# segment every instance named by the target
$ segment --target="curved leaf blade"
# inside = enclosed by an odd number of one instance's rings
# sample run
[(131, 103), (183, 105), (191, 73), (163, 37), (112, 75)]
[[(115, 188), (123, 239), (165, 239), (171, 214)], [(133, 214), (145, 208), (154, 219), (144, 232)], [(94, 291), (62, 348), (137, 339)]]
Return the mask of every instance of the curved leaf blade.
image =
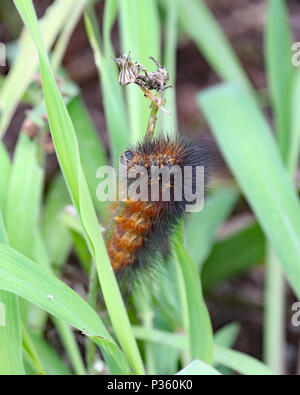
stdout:
[(108, 357), (112, 355), (119, 373), (128, 373), (126, 361), (120, 350), (109, 334), (95, 311), (76, 293), (70, 288), (41, 266), (36, 264), (13, 249), (3, 244), (0, 244), (0, 289), (13, 293), (35, 304), (46, 311), (87, 335), (93, 338), (98, 344)]
[[(269, 239), (277, 253), (287, 277), (296, 294), (300, 297), (300, 206), (294, 187), (284, 166), (278, 149), (265, 120), (252, 97), (242, 87), (232, 84), (227, 84), (209, 90), (199, 95), (199, 102), (214, 133), (225, 159), (242, 188), (266, 235)], [(234, 122), (232, 122), (232, 114), (234, 110)]]

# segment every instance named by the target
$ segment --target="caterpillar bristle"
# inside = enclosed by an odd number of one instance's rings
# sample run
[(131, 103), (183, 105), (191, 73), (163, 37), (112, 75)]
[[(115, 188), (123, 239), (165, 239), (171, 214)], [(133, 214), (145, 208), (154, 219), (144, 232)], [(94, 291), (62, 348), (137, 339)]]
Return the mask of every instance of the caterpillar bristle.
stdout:
[[(122, 210), (114, 219), (114, 227), (110, 238), (107, 243), (107, 248), (114, 271), (119, 274), (130, 268), (136, 270), (143, 267), (147, 269), (152, 268), (152, 263), (158, 256), (165, 257), (169, 251), (171, 235), (179, 221), (187, 216), (186, 207), (190, 203), (185, 196), (183, 188), (186, 182), (194, 184), (196, 175), (195, 168), (204, 166), (205, 181), (207, 181), (208, 165), (208, 158), (206, 150), (200, 143), (187, 137), (179, 136), (174, 139), (163, 136), (149, 140), (145, 140), (132, 149), (125, 152), (121, 159), (127, 166), (128, 173), (136, 166), (144, 167), (145, 172), (139, 176), (144, 178), (149, 186), (149, 191), (146, 200), (138, 200), (128, 199), (124, 201)], [(155, 167), (161, 169), (172, 169), (174, 165), (181, 169), (181, 182), (182, 188), (175, 192), (175, 174), (167, 184), (162, 184), (160, 176), (153, 179), (152, 171)], [(159, 196), (157, 200), (152, 200), (151, 187), (155, 184), (159, 185)], [(192, 168), (192, 177), (186, 181), (184, 170), (187, 166)], [(164, 200), (163, 196), (167, 191), (170, 195), (170, 200)], [(137, 179), (128, 179), (128, 190), (135, 180)]]

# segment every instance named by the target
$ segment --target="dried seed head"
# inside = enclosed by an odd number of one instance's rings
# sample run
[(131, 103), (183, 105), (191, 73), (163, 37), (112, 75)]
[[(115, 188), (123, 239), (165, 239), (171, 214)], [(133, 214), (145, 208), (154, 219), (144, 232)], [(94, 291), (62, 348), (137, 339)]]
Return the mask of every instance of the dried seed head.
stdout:
[(132, 83), (136, 83), (144, 89), (151, 90), (155, 90), (158, 92), (162, 92), (165, 88), (166, 85), (169, 80), (169, 74), (164, 66), (160, 65), (160, 63), (152, 57), (149, 58), (158, 66), (157, 71), (152, 72), (148, 72), (142, 64), (138, 63), (133, 63), (131, 58), (130, 54), (123, 54), (119, 57), (114, 59), (118, 65), (120, 69), (119, 82), (122, 86)]
[(133, 63), (129, 52), (128, 56), (127, 54), (123, 54), (118, 58), (114, 58), (115, 61), (118, 65), (120, 69), (119, 82), (122, 86), (127, 85), (131, 83), (135, 83), (141, 69), (141, 65)]

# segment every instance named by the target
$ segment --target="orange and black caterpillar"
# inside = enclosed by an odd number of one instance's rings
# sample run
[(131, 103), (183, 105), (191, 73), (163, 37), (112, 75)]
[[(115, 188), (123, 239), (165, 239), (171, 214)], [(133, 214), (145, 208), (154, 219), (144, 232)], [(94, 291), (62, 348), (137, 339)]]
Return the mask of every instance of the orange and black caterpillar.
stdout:
[[(177, 165), (182, 171), (182, 189), (180, 189), (181, 199), (175, 198), (174, 190), (174, 177), (167, 186), (170, 190), (170, 201), (162, 201), (163, 185), (159, 184), (160, 192), (159, 198), (156, 202), (151, 199), (150, 187), (148, 197), (145, 201), (128, 199), (124, 201), (122, 210), (114, 217), (115, 226), (107, 243), (107, 248), (114, 271), (119, 274), (126, 268), (149, 267), (158, 253), (165, 257), (168, 253), (172, 232), (181, 219), (186, 216), (186, 204), (190, 204), (183, 192), (184, 178), (184, 168), (189, 165), (192, 169), (192, 177), (187, 181), (194, 184), (196, 176), (195, 168), (203, 165), (206, 179), (207, 169), (207, 157), (206, 150), (198, 142), (187, 137), (178, 136), (174, 139), (162, 136), (149, 140), (145, 140), (136, 147), (125, 152), (121, 158), (121, 163), (126, 163), (128, 171), (134, 166), (143, 166), (146, 170), (145, 176), (148, 184), (152, 185), (154, 181), (151, 176), (151, 169), (155, 166), (161, 169), (165, 167), (171, 168)], [(134, 180), (128, 179), (128, 189)]]

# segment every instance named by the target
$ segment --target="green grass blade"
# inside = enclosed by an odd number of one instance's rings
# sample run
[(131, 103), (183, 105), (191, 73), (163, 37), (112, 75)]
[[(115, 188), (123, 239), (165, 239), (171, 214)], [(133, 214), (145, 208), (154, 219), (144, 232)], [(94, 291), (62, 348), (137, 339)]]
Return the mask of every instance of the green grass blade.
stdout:
[(72, 34), (80, 18), (85, 7), (89, 0), (77, 0), (73, 7), (73, 8), (56, 43), (55, 48), (52, 55), (51, 62), (52, 69), (53, 69), (55, 73), (61, 63)]
[(290, 138), (290, 124), (291, 92), (293, 76), (291, 41), (291, 34), (289, 26), (288, 16), (285, 1), (281, 0), (268, 0), (268, 16), (265, 37), (265, 54), (267, 70), (276, 125), (279, 147), (284, 159), (287, 160), (287, 154)]
[(179, 21), (184, 30), (194, 41), (212, 67), (219, 75), (222, 79), (233, 82), (237, 82), (249, 88), (250, 84), (244, 71), (229, 42), (212, 15), (210, 11), (202, 0), (193, 0), (185, 1), (177, 0), (178, 8)]
[(9, 181), (11, 168), (11, 164), (8, 152), (7, 153), (6, 149), (2, 143), (1, 141), (0, 144), (0, 164), (1, 172), (0, 193), (0, 210), (3, 214), (6, 207), (7, 190), (8, 188)]
[[(22, 353), (22, 339), (20, 322), (21, 322), (19, 310), (19, 305), (18, 298), (14, 295), (8, 292), (0, 290), (0, 375), (15, 375), (24, 374), (23, 358)], [(1, 212), (0, 210), (0, 243), (8, 244), (8, 241)], [(3, 319), (5, 316), (5, 323)]]
[(22, 327), (22, 337), (23, 351), (24, 359), (29, 363), (33, 370), (35, 370), (37, 374), (41, 375), (45, 375), (45, 371), (42, 363), (36, 350), (34, 345), (31, 340), (31, 337), (24, 325)]
[(103, 145), (100, 139), (97, 131), (81, 97), (79, 96), (72, 100), (68, 105), (68, 110), (77, 135), (78, 142), (83, 170), (93, 199), (94, 204), (100, 216), (105, 218), (105, 210), (106, 204), (97, 200), (96, 191), (99, 181), (96, 177), (96, 174), (99, 167), (108, 164), (108, 159)]
[(7, 197), (6, 219), (8, 238), (11, 246), (28, 257), (34, 260), (34, 245), (35, 233), (38, 226), (38, 220), (40, 208), (43, 179), (43, 170), (38, 166), (37, 155), (37, 147), (36, 143), (23, 133), (21, 133), (19, 139), (16, 149), (11, 174)]
[(76, 342), (75, 337), (71, 329), (65, 322), (54, 317), (53, 321), (63, 343), (68, 353), (72, 367), (76, 375), (86, 375), (86, 371), (83, 362), (80, 352), (79, 348)]
[[(64, 347), (70, 360), (71, 365), (75, 373), (81, 375), (86, 374), (85, 370), (84, 365), (78, 345), (76, 341), (75, 336), (71, 328), (64, 322), (54, 317), (54, 322), (62, 341)], [(51, 265), (49, 259), (48, 254), (45, 247), (44, 242), (39, 232), (38, 231), (36, 239), (35, 260), (47, 270), (51, 273)], [(44, 310), (38, 309), (37, 313), (37, 318), (33, 322), (32, 328), (33, 326), (36, 333), (42, 333), (47, 319), (47, 314)], [(36, 330), (36, 321), (39, 325), (40, 331)], [(30, 314), (30, 318), (35, 318), (31, 310)]]
[(227, 238), (216, 243), (211, 252), (203, 267), (202, 276), (202, 281), (204, 290), (207, 290), (219, 283), (245, 272), (255, 264), (263, 262), (265, 255), (265, 238), (263, 233), (257, 224), (252, 224), (250, 225)]
[(85, 333), (96, 341), (107, 356), (112, 355), (116, 365), (119, 367), (119, 373), (129, 372), (126, 367), (126, 362), (123, 355), (109, 334), (95, 311), (76, 293), (53, 275), (46, 269), (36, 264), (13, 249), (3, 244), (0, 244), (0, 289), (16, 294), (35, 304), (56, 317), (64, 321), (69, 325)]
[[(60, 173), (54, 181), (50, 194), (47, 200), (45, 217), (48, 221), (44, 221), (44, 227), (47, 223), (48, 235), (54, 239), (53, 234), (55, 233), (56, 237), (61, 237), (64, 239), (59, 243), (55, 242), (52, 247), (60, 248), (64, 251), (58, 251), (52, 252), (52, 258), (59, 260), (51, 262), (43, 240), (39, 232), (36, 239), (37, 243), (36, 250), (36, 261), (40, 263), (47, 270), (51, 273), (52, 266), (54, 266), (55, 271), (59, 273), (68, 253), (70, 252), (70, 236), (67, 229), (62, 224), (58, 217), (62, 209), (63, 205), (67, 203), (69, 199), (67, 195), (65, 185)], [(54, 318), (54, 322), (70, 360), (72, 368), (76, 374), (82, 375), (86, 373), (80, 352), (73, 333), (70, 327), (63, 321)]]
[(97, 37), (100, 33), (97, 25), (96, 24), (97, 20), (93, 9), (89, 8), (85, 15), (85, 23), (88, 37), (94, 53), (95, 62), (98, 69), (101, 81), (104, 109), (109, 131), (112, 156), (114, 166), (118, 165), (120, 156), (128, 146), (130, 141), (130, 136), (124, 101), (122, 91), (118, 81), (116, 67), (116, 65), (109, 55), (102, 53)]
[[(111, 31), (114, 23), (117, 17), (119, 5), (119, 0), (108, 0), (110, 1), (105, 1), (103, 19), (103, 46), (104, 50), (103, 51), (106, 58), (113, 57), (114, 57), (114, 52), (111, 40)], [(115, 78), (117, 78), (117, 68), (113, 68), (116, 72)]]
[(19, 305), (18, 298), (14, 295), (5, 291), (0, 291), (0, 306), (1, 314), (4, 313), (3, 306), (5, 307), (5, 326), (0, 326), (0, 375), (15, 375), (24, 374), (24, 370), (22, 354), (20, 322)]
[(186, 335), (178, 334), (156, 329), (149, 329), (144, 327), (138, 326), (133, 326), (133, 331), (136, 338), (142, 340), (166, 345), (173, 348), (183, 351), (188, 350), (189, 345), (188, 339)]
[[(226, 325), (217, 331), (214, 336), (214, 343), (220, 346), (222, 346), (228, 348), (232, 348), (236, 340), (239, 333), (240, 327), (241, 326), (237, 323), (233, 322), (234, 323), (228, 324)], [(227, 375), (231, 374), (231, 369), (215, 364), (216, 368), (222, 373), (225, 375)]]
[(299, 159), (300, 143), (300, 114), (299, 110), (300, 100), (300, 72), (298, 69), (295, 74), (292, 86), (292, 93), (291, 116), (291, 130), (290, 139), (287, 156), (287, 165), (289, 172), (293, 175), (295, 173)]
[(32, 332), (30, 334), (31, 340), (38, 354), (45, 369), (47, 375), (71, 375), (70, 370), (66, 366), (60, 357), (52, 347), (41, 337)]
[(285, 358), (284, 354), (285, 348), (285, 279), (282, 272), (282, 268), (274, 250), (269, 244), (268, 248), (265, 266), (266, 266), (264, 297), (264, 342), (263, 346), (265, 363), (278, 375), (284, 374), (285, 368)]
[[(276, 1), (268, 0), (268, 9), (267, 24), (265, 34), (265, 53), (267, 69), (276, 128), (277, 138), (279, 146), (284, 162), (289, 166), (292, 159), (288, 156), (293, 153), (294, 149), (290, 150), (291, 144), (297, 143), (297, 141), (292, 141), (293, 133), (291, 129), (291, 108), (293, 73), (291, 43), (291, 33), (289, 25), (288, 14), (285, 2), (281, 0)], [(265, 359), (270, 367), (278, 374), (284, 373), (284, 360), (283, 355), (285, 344), (284, 321), (285, 321), (284, 304), (285, 294), (284, 279), (282, 275), (282, 271), (275, 252), (269, 245), (266, 265), (265, 310), (264, 345)], [(293, 172), (292, 167), (289, 171)]]
[(196, 264), (198, 268), (201, 268), (205, 260), (209, 254), (214, 242), (215, 233), (222, 223), (224, 223), (233, 209), (238, 197), (238, 194), (236, 190), (228, 188), (224, 188), (217, 190), (205, 200), (204, 208), (201, 212), (194, 214), (190, 221), (187, 223), (186, 230), (186, 238), (187, 248), (191, 257)]
[(131, 366), (135, 373), (144, 373), (142, 361), (134, 338), (124, 304), (109, 259), (100, 230), (95, 211), (81, 164), (77, 138), (71, 120), (58, 89), (50, 67), (49, 62), (39, 29), (32, 1), (15, 0), (15, 4), (34, 40), (39, 52), (42, 81), (51, 132), (56, 151), (68, 188), (82, 224), (90, 251), (97, 267), (98, 274), (104, 298), (114, 330)]
[(165, 44), (163, 58), (163, 64), (166, 68), (170, 77), (169, 85), (173, 86), (164, 92), (164, 99), (166, 99), (166, 109), (170, 112), (171, 116), (163, 112), (161, 114), (161, 122), (163, 131), (170, 135), (174, 135), (178, 132), (177, 117), (176, 87), (177, 43), (177, 36), (178, 32), (177, 28), (178, 20), (178, 8), (174, 6), (174, 2), (166, 1), (165, 0), (166, 10)]
[[(36, 55), (35, 49), (31, 39), (27, 32), (23, 32), (20, 41), (20, 51), (17, 59), (5, 80), (0, 92), (0, 137), (3, 136), (20, 101), (31, 81), (34, 74), (37, 70), (38, 64), (38, 58)], [(56, 0), (51, 7), (49, 7), (46, 13), (39, 23), (45, 41), (45, 45), (47, 49), (51, 48), (57, 35), (64, 25), (72, 12), (73, 6), (73, 0)]]
[(238, 336), (240, 329), (240, 325), (234, 322), (227, 325), (226, 325), (217, 331), (214, 336), (214, 342), (220, 346), (226, 347), (227, 348), (231, 348), (234, 344)]
[[(131, 52), (133, 60), (143, 64), (147, 70), (154, 70), (156, 67), (149, 57), (152, 56), (159, 61), (161, 56), (160, 51), (160, 32), (159, 19), (157, 5), (157, 1), (139, 0), (122, 0), (120, 3), (120, 35), (123, 52), (127, 53)], [(142, 138), (145, 134), (149, 117), (149, 100), (145, 99), (141, 93), (140, 89), (135, 85), (126, 86), (126, 91), (128, 102), (128, 106), (130, 121), (130, 129), (132, 137), (132, 141)]]
[(274, 373), (265, 365), (261, 362), (254, 358), (250, 356), (237, 351), (228, 349), (215, 344), (214, 351), (214, 363), (222, 365), (232, 369), (237, 372), (246, 375), (273, 375)]
[[(259, 374), (260, 375), (267, 375), (274, 374), (266, 365), (254, 358), (243, 353), (223, 347), (214, 342), (214, 353), (213, 358), (214, 364), (219, 364), (227, 367), (239, 373), (247, 375)], [(183, 351), (188, 350), (189, 344), (187, 335), (181, 335), (164, 331), (155, 330), (151, 330), (141, 327), (133, 327), (136, 338), (143, 340), (145, 340), (167, 345)]]
[[(284, 167), (280, 154), (266, 122), (252, 97), (243, 89), (234, 85), (225, 85), (205, 92), (199, 97), (199, 101), (217, 140), (223, 154), (228, 164), (244, 192), (265, 233), (274, 247), (281, 262), (285, 273), (296, 294), (300, 297), (300, 205), (293, 186)], [(235, 121), (233, 124), (231, 115), (234, 108)]]
[(211, 324), (209, 316), (202, 293), (200, 279), (195, 265), (183, 246), (183, 241), (181, 236), (178, 232), (174, 239), (174, 245), (183, 280), (184, 286), (187, 314), (187, 329), (189, 336), (189, 343), (190, 355), (193, 360), (198, 358), (209, 364), (212, 364), (212, 343), (213, 341)]
[(65, 207), (71, 203), (70, 198), (65, 183), (64, 178), (60, 172), (52, 181), (47, 192), (42, 221), (42, 233), (50, 262), (54, 272), (60, 271), (70, 252), (71, 248), (71, 237), (68, 229), (62, 222), (60, 218)]
[(199, 360), (194, 360), (184, 368), (176, 374), (179, 375), (221, 375), (221, 373), (219, 372), (214, 368), (204, 363), (203, 361)]

